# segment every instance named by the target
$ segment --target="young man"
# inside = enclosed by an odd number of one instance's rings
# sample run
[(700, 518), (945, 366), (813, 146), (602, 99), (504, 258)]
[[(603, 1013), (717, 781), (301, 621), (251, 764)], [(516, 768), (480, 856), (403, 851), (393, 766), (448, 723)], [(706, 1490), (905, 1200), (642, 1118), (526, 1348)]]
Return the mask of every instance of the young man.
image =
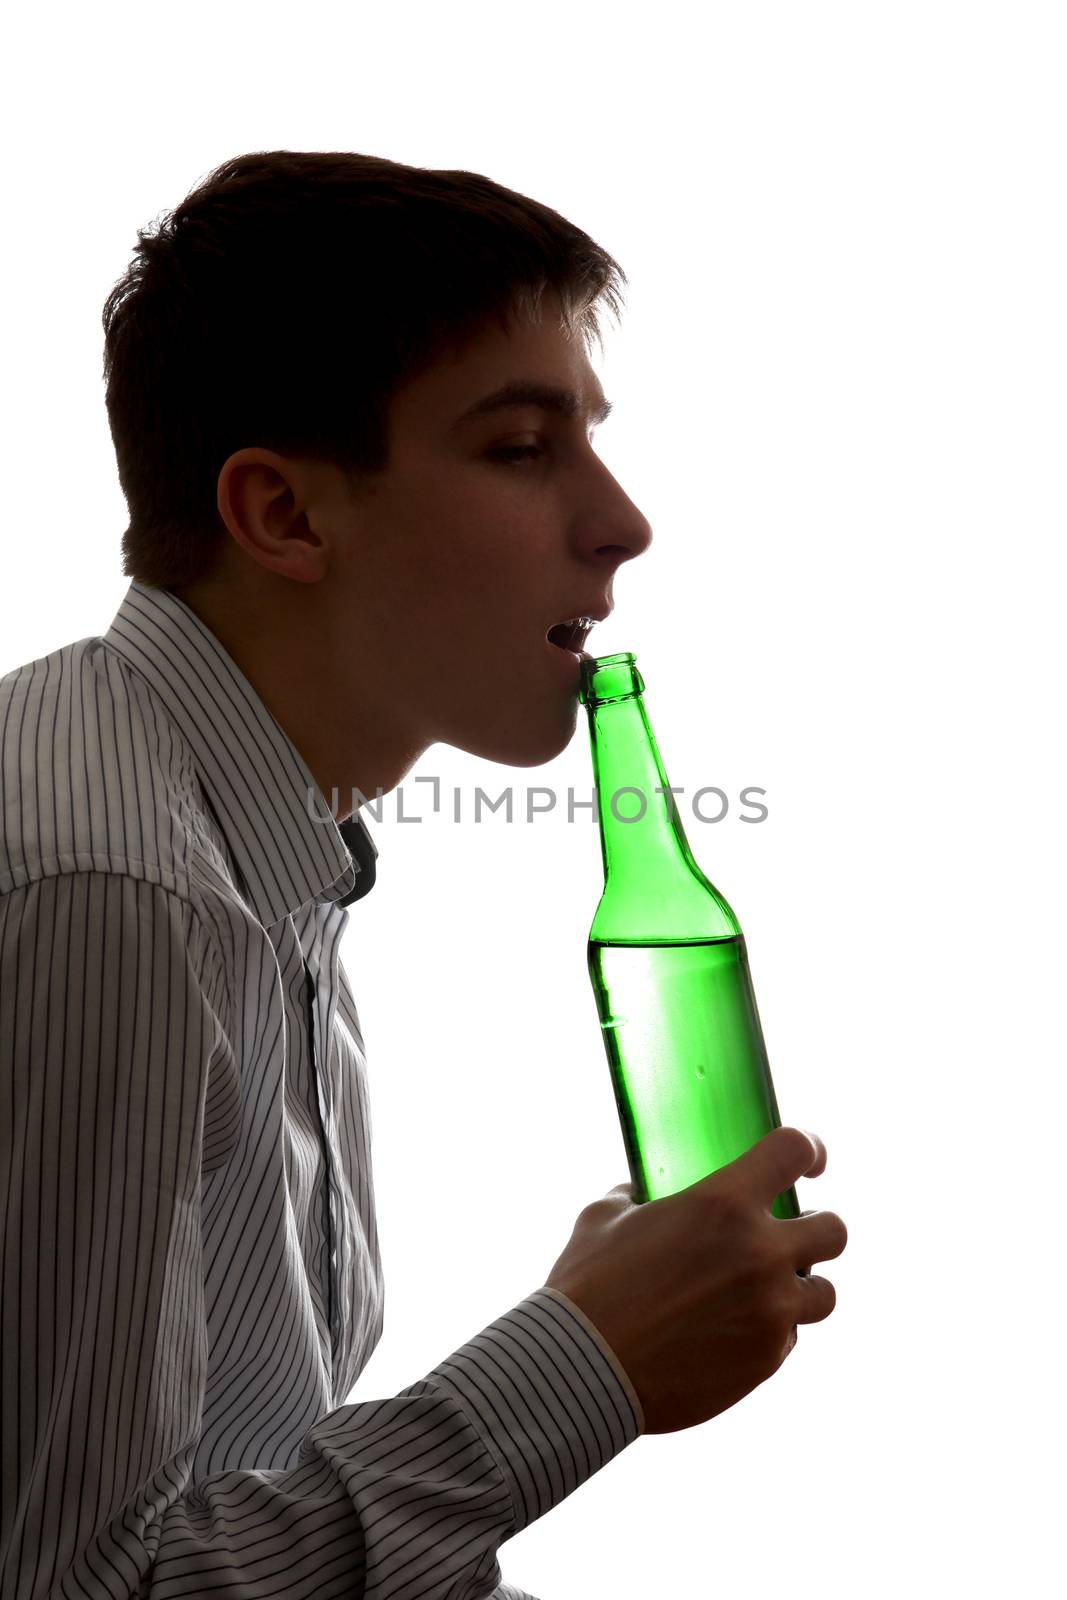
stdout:
[(554, 212), (474, 174), (420, 170), (364, 156), (280, 152), (240, 157), (213, 172), (139, 249), (105, 307), (107, 404), (130, 521), (122, 546), (129, 588), (112, 626), (0, 679), (0, 986), (4, 1433), (0, 1571), (8, 1595), (387, 1595), (402, 1600), (520, 1596), (501, 1579), (498, 1548), (639, 1437), (701, 1423), (777, 1371), (803, 1323), (831, 1314), (833, 1285), (797, 1270), (840, 1254), (847, 1234), (833, 1212), (781, 1223), (769, 1213), (775, 1195), (826, 1164), (820, 1140), (784, 1127), (723, 1171), (669, 1199), (636, 1208), (625, 1184), (587, 1208), (545, 1283), (395, 1398), (344, 1405), (382, 1330), (382, 1309), (368, 1134), (367, 1074), (358, 1014), (337, 950), (352, 907), (372, 883), (375, 851), (351, 798), (389, 792), (435, 741), (521, 767), (549, 761), (568, 744), (577, 722), (577, 657), (547, 639), (553, 624), (610, 610), (615, 572), (649, 545), (649, 525), (593, 451), (592, 430), (608, 409), (586, 349), (622, 271), (596, 244)]

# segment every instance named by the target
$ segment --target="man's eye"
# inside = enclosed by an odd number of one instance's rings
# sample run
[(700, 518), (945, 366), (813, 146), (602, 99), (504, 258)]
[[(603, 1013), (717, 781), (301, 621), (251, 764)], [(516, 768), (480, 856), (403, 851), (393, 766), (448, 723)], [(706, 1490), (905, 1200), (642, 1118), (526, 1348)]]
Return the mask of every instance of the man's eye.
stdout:
[(489, 452), (494, 459), (499, 459), (512, 466), (518, 466), (522, 461), (547, 454), (539, 445), (520, 445), (511, 447), (504, 447)]

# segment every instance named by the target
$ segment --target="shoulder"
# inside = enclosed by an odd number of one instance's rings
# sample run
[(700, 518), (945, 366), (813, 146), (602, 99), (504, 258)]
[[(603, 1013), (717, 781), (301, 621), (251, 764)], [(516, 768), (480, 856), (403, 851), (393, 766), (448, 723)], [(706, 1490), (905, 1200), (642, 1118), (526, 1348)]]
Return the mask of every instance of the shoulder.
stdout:
[(197, 784), (190, 754), (142, 681), (98, 636), (79, 640), (11, 670), (0, 681), (0, 893), (60, 874), (87, 872), (117, 873), (155, 883), (185, 899), (195, 900), (189, 866)]

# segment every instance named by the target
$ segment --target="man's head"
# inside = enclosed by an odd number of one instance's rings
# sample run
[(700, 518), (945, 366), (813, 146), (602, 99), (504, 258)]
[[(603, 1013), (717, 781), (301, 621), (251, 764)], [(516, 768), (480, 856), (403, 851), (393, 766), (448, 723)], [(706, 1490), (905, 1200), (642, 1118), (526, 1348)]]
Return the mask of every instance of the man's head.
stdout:
[[(617, 264), (556, 213), (474, 174), (420, 170), (364, 156), (282, 152), (233, 160), (212, 174), (154, 234), (141, 234), (137, 258), (105, 307), (107, 405), (131, 521), (122, 542), (126, 575), (179, 594), (217, 633), (305, 756), (323, 790), (356, 784), (345, 742), (372, 787), (391, 788), (424, 749), (438, 740), (516, 766), (542, 763), (564, 748), (575, 728), (577, 665), (544, 637), (556, 621), (609, 608), (614, 570), (648, 545), (650, 528), (590, 447), (603, 396), (587, 355), (601, 297), (616, 309)], [(573, 416), (532, 402), (478, 412), (478, 403), (516, 381), (544, 385), (576, 399)]]

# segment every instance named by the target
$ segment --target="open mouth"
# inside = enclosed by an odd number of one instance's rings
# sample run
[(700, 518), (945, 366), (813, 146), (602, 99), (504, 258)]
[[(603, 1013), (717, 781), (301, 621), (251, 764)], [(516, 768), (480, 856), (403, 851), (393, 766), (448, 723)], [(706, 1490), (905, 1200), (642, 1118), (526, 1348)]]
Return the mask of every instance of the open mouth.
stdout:
[(547, 633), (547, 640), (561, 650), (574, 655), (579, 659), (590, 659), (584, 647), (595, 620), (588, 617), (577, 617), (555, 624)]

